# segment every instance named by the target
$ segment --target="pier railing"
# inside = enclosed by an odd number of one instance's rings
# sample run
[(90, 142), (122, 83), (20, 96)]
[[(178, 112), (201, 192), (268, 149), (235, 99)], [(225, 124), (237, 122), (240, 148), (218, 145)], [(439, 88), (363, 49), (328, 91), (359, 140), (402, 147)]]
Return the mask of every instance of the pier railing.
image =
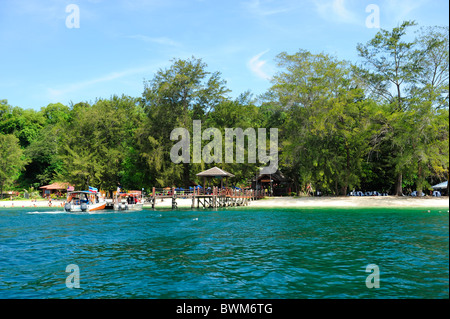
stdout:
[(156, 188), (154, 187), (151, 194), (148, 195), (148, 199), (152, 206), (152, 208), (155, 208), (156, 200), (161, 199), (168, 198), (172, 199), (172, 208), (177, 208), (177, 199), (192, 199), (192, 208), (196, 207), (211, 208), (235, 206), (246, 206), (252, 200), (260, 199), (264, 197), (264, 192), (261, 190), (245, 189), (225, 188), (213, 187), (210, 189), (196, 188), (188, 190), (177, 188)]

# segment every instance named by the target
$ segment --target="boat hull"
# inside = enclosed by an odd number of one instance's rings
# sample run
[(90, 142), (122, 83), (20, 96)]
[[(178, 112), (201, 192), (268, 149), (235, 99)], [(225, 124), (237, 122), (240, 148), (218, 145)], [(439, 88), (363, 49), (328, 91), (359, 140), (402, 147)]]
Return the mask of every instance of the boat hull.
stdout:
[(123, 203), (119, 204), (114, 204), (114, 210), (141, 210), (143, 209), (143, 205), (142, 203), (132, 204)]
[(83, 205), (75, 205), (71, 204), (70, 207), (66, 206), (65, 209), (68, 212), (75, 212), (94, 211), (101, 210), (105, 209), (106, 205), (106, 201), (102, 203), (88, 204), (84, 207), (81, 206)]

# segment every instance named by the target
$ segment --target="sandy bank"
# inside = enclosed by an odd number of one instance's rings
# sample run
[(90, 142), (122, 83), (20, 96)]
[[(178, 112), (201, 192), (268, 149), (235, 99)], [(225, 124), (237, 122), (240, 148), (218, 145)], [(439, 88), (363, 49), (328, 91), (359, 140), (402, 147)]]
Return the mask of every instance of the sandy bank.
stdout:
[[(276, 197), (263, 199), (250, 202), (249, 207), (256, 207), (267, 208), (272, 207), (277, 208), (288, 207), (292, 208), (297, 207), (384, 207), (409, 207), (442, 208), (449, 207), (449, 197), (428, 197), (420, 198), (414, 197), (378, 196), (376, 197), (301, 197), (297, 198), (289, 197)], [(169, 198), (162, 201), (157, 199), (156, 208), (171, 208), (172, 202)], [(192, 199), (177, 199), (177, 206), (180, 208), (187, 208), (191, 207)], [(144, 207), (152, 207), (147, 202)]]
[(249, 206), (252, 207), (426, 207), (430, 208), (439, 207), (449, 207), (449, 197), (426, 197), (422, 198), (412, 197), (380, 196), (375, 196), (373, 197), (299, 197), (301, 198), (283, 197), (269, 198), (251, 202)]
[(66, 201), (52, 200), (51, 205), (52, 206), (50, 206), (48, 201), (36, 201), (36, 202), (29, 200), (15, 200), (11, 201), (0, 201), (0, 210), (1, 208), (22, 207), (63, 207), (65, 202)]
[[(379, 197), (301, 197), (297, 198), (289, 197), (276, 197), (263, 199), (250, 202), (249, 207), (256, 207), (267, 208), (271, 207), (278, 208), (288, 207), (292, 208), (297, 207), (301, 208), (304, 207), (405, 207), (442, 208), (449, 207), (449, 197), (425, 197), (421, 198), (413, 197), (377, 196)], [(33, 202), (30, 200), (23, 200), (21, 201), (0, 201), (0, 208), (23, 207), (49, 207), (48, 201), (39, 201)], [(156, 208), (172, 208), (172, 203), (171, 199), (165, 199), (162, 201), (157, 199)], [(192, 199), (177, 199), (177, 206), (180, 208), (190, 208), (192, 203)], [(58, 201), (54, 200), (51, 207), (64, 207), (64, 201)], [(151, 203), (145, 203), (144, 208), (151, 208)]]

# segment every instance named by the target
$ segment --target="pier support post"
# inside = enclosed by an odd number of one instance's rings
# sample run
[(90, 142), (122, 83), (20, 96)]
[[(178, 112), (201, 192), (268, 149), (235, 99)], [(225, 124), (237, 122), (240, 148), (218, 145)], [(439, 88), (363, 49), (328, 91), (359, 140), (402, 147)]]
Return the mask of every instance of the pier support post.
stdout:
[(156, 197), (155, 187), (153, 187), (152, 190), (152, 198), (151, 196), (152, 209), (155, 209)]
[(172, 188), (172, 209), (176, 209), (177, 208), (176, 197), (175, 192), (175, 188)]

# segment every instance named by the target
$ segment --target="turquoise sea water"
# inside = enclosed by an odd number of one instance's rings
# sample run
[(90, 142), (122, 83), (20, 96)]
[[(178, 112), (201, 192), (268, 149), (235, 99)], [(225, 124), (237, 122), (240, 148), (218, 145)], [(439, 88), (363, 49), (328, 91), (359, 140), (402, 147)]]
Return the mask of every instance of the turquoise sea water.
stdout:
[[(17, 208), (13, 209), (0, 209), (0, 298), (254, 298), (263, 299), (294, 298), (449, 298), (449, 224), (448, 209), (321, 209), (254, 209), (200, 210), (117, 212), (107, 211), (92, 213), (67, 214), (60, 209), (36, 208)], [(78, 265), (80, 274), (80, 288), (69, 289), (66, 285), (66, 267), (71, 264)], [(368, 264), (376, 264), (379, 268), (380, 288), (366, 288), (366, 279), (371, 273), (365, 271)]]

